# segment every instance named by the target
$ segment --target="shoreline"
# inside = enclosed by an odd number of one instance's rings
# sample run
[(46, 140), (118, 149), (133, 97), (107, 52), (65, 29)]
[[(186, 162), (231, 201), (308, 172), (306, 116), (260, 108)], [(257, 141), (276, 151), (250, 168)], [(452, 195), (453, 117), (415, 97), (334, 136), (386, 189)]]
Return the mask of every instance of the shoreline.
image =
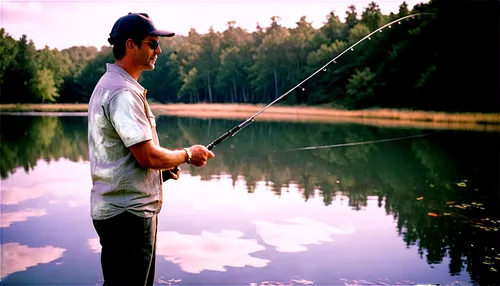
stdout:
[[(259, 118), (268, 117), (280, 117), (284, 119), (296, 117), (338, 117), (361, 118), (371, 118), (433, 122), (472, 122), (486, 124), (500, 124), (500, 113), (490, 113), (468, 112), (463, 113), (453, 112), (418, 111), (398, 109), (377, 109), (355, 110), (346, 110), (321, 107), (297, 106), (271, 106), (261, 114), (259, 114)], [(201, 117), (205, 118), (222, 116), (228, 118), (248, 118), (266, 106), (262, 104), (253, 105), (249, 104), (207, 104), (203, 103), (197, 104), (150, 104), (151, 109), (155, 114), (162, 115), (171, 115)], [(0, 112), (14, 112), (18, 113), (35, 112), (87, 112), (88, 108), (88, 104), (0, 104)]]
[[(347, 123), (354, 123), (384, 126), (425, 128), (438, 129), (455, 129), (489, 131), (500, 132), (500, 113), (460, 113), (387, 109), (349, 110), (345, 110), (322, 107), (290, 106), (271, 106), (258, 116), (255, 120), (271, 121), (314, 122)], [(160, 116), (165, 115), (183, 117), (228, 119), (243, 120), (248, 118), (263, 108), (264, 104), (253, 105), (247, 104), (153, 104), (149, 105), (154, 114)], [(87, 112), (88, 104), (0, 104), (0, 113), (17, 114), (54, 114), (77, 113), (81, 114)]]

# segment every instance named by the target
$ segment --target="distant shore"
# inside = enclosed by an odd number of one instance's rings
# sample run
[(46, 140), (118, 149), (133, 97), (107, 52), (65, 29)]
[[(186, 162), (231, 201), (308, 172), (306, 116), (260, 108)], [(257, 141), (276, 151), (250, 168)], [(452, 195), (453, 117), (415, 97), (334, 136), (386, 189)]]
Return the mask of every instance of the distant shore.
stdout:
[[(296, 121), (319, 122), (347, 122), (379, 125), (402, 126), (411, 126), (419, 128), (425, 128), (464, 129), (492, 131), (500, 130), (500, 113), (457, 113), (385, 109), (351, 110), (345, 110), (322, 107), (292, 106), (272, 106), (259, 115), (256, 119), (266, 121)], [(202, 103), (198, 104), (150, 104), (152, 111), (157, 115), (164, 115), (185, 117), (239, 119), (246, 119), (262, 109), (266, 105), (234, 104), (209, 104)], [(0, 104), (0, 113), (49, 112), (87, 112), (88, 104)]]

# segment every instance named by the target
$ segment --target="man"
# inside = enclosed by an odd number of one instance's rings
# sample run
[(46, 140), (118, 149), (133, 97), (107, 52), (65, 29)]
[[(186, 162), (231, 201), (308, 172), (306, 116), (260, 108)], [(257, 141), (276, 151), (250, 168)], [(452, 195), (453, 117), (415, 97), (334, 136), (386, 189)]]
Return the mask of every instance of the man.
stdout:
[(91, 193), (91, 216), (102, 247), (101, 262), (105, 285), (153, 285), (154, 279), (157, 224), (157, 217), (162, 205), (162, 170), (167, 178), (179, 178), (179, 169), (175, 167), (185, 162), (200, 167), (215, 155), (205, 147), (197, 145), (177, 150), (168, 150), (160, 147), (156, 131), (155, 118), (146, 102), (146, 91), (137, 81), (142, 71), (153, 70), (157, 56), (162, 53), (158, 41), (159, 37), (173, 37), (174, 33), (157, 29), (147, 14), (130, 13), (117, 20), (113, 27), (108, 40), (113, 47), (115, 64), (107, 64), (107, 70), (96, 85), (90, 100), (88, 110), (88, 132), (89, 156), (93, 186)]

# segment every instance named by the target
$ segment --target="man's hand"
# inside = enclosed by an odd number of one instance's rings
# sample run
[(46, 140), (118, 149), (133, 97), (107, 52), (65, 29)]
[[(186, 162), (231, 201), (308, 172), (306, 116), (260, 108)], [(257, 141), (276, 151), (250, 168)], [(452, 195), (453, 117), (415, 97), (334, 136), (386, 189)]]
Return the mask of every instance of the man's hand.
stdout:
[(203, 166), (207, 163), (208, 159), (211, 159), (215, 157), (214, 153), (209, 150), (204, 146), (200, 145), (194, 145), (189, 148), (192, 154), (191, 161), (191, 163), (197, 167), (199, 167)]
[(176, 168), (168, 170), (163, 170), (162, 172), (163, 182), (168, 181), (166, 180), (172, 179), (177, 180), (180, 176), (180, 171), (181, 171), (180, 167), (176, 167)]

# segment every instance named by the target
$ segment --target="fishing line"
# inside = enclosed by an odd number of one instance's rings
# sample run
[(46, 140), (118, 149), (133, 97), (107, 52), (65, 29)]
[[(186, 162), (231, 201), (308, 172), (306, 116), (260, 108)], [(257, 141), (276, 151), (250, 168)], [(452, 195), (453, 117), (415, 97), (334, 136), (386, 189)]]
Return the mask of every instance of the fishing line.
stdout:
[[(365, 141), (359, 142), (345, 143), (330, 145), (318, 146), (314, 146), (299, 148), (289, 149), (281, 151), (280, 152), (300, 151), (307, 150), (311, 150), (329, 148), (345, 147), (349, 146), (362, 145), (369, 144), (373, 144), (392, 141), (403, 140), (408, 139), (428, 136), (439, 132), (431, 132), (433, 133), (421, 134), (413, 135), (401, 137), (385, 139), (377, 140)], [(276, 152), (278, 151), (273, 151)]]
[(244, 121), (240, 124), (235, 126), (231, 129), (212, 142), (207, 145), (207, 148), (210, 150), (231, 136), (235, 136), (237, 133), (250, 124), (254, 122), (254, 118), (287, 95), (294, 90), (299, 87), (303, 90), (305, 89), (302, 86), (304, 83), (321, 71), (326, 71), (326, 67), (332, 63), (336, 63), (336, 60), (348, 51), (354, 51), (354, 47), (355, 47), (360, 43), (367, 39), (371, 39), (372, 35), (377, 33), (388, 27), (391, 28), (392, 25), (396, 23), (401, 24), (401, 21), (410, 18), (414, 19), (415, 16), (424, 15), (432, 15), (432, 13), (423, 13), (418, 13), (405, 16), (395, 20), (375, 30), (356, 42), (313, 73), (291, 89), (282, 95), (277, 98), (269, 104)]

